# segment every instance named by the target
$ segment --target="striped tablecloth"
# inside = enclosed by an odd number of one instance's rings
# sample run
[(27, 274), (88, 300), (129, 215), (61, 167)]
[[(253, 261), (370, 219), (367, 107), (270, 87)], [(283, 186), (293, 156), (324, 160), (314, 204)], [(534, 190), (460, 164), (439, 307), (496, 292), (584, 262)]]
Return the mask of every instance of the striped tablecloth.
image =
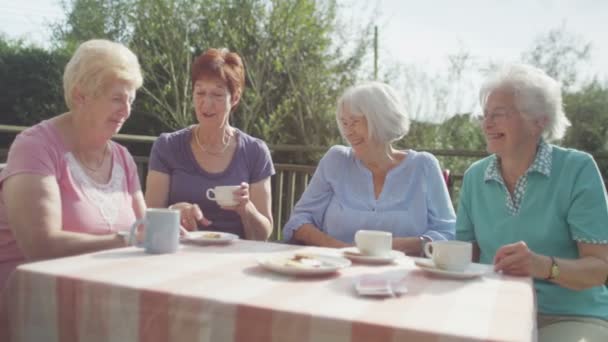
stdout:
[[(253, 341), (527, 341), (535, 339), (535, 317), (534, 294), (531, 280), (494, 274), (471, 280), (455, 280), (432, 277), (418, 270), (411, 259), (404, 257), (395, 264), (383, 266), (354, 265), (331, 276), (307, 278), (286, 276), (268, 272), (257, 265), (256, 257), (287, 251), (311, 251), (336, 254), (336, 250), (247, 241), (237, 241), (227, 246), (181, 246), (178, 253), (166, 255), (149, 255), (136, 248), (127, 248), (23, 265), (13, 274), (6, 290), (5, 302), (9, 315), (9, 329), (15, 341)], [(376, 273), (399, 278), (407, 286), (408, 292), (398, 297), (379, 299), (358, 296), (354, 288), (354, 281), (362, 275)]]

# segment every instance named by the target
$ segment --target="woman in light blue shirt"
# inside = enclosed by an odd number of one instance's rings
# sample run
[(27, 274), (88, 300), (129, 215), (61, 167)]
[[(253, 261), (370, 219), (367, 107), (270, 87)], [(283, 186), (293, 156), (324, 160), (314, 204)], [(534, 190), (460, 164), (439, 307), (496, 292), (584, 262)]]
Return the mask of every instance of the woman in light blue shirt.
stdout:
[(453, 239), (454, 235), (455, 213), (437, 159), (429, 153), (394, 149), (391, 143), (402, 138), (409, 131), (409, 121), (402, 104), (394, 89), (384, 83), (370, 82), (347, 89), (338, 102), (336, 117), (341, 134), (350, 146), (333, 146), (321, 160), (311, 182), (296, 205), (283, 231), (285, 241), (327, 247), (344, 247), (352, 245), (355, 233), (360, 229), (389, 231), (393, 233), (393, 248), (411, 254), (420, 255), (425, 241)]
[(473, 164), (466, 172), (460, 194), (456, 234), (459, 240), (473, 241), (480, 262), (494, 265), (496, 271), (506, 274), (533, 277), (538, 308), (539, 341), (608, 341), (608, 289), (604, 283), (608, 275), (608, 207), (605, 188), (600, 172), (592, 157), (586, 153), (549, 144), (545, 141), (561, 139), (570, 124), (563, 111), (560, 85), (541, 70), (527, 65), (511, 65), (499, 70), (487, 80), (479, 94), (484, 113), (482, 127), (487, 143), (487, 148), (492, 155)]

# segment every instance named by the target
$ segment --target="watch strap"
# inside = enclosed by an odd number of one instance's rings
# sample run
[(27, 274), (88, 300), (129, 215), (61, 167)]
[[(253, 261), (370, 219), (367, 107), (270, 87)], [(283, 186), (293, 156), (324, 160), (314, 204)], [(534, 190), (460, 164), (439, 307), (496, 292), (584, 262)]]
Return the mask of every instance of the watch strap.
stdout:
[(419, 238), (421, 242), (421, 251), (420, 256), (422, 257), (426, 257), (425, 250), (425, 245), (433, 240), (427, 236), (421, 235)]

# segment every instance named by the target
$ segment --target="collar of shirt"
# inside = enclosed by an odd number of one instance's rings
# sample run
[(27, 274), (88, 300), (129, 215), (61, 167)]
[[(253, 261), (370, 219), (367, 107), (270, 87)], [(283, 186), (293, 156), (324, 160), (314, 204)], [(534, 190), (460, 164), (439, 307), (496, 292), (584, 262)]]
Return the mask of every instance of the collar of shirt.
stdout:
[[(538, 144), (536, 156), (533, 162), (524, 175), (528, 175), (529, 173), (536, 172), (548, 177), (550, 176), (552, 163), (552, 146), (548, 144), (542, 139), (541, 139)], [(494, 181), (504, 184), (502, 176), (500, 172), (500, 159), (494, 154), (492, 156), (489, 164), (485, 171), (484, 180), (485, 182)]]

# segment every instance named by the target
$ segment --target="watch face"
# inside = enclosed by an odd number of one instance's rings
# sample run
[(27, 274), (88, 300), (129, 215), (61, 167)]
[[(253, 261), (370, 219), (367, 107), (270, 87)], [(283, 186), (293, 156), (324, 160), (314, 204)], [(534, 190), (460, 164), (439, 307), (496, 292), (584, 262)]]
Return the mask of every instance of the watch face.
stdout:
[(554, 263), (551, 269), (551, 278), (555, 278), (559, 276), (560, 271), (558, 265)]
[(550, 271), (550, 275), (548, 279), (554, 279), (559, 276), (560, 272), (559, 267), (554, 258), (551, 258), (552, 263)]

